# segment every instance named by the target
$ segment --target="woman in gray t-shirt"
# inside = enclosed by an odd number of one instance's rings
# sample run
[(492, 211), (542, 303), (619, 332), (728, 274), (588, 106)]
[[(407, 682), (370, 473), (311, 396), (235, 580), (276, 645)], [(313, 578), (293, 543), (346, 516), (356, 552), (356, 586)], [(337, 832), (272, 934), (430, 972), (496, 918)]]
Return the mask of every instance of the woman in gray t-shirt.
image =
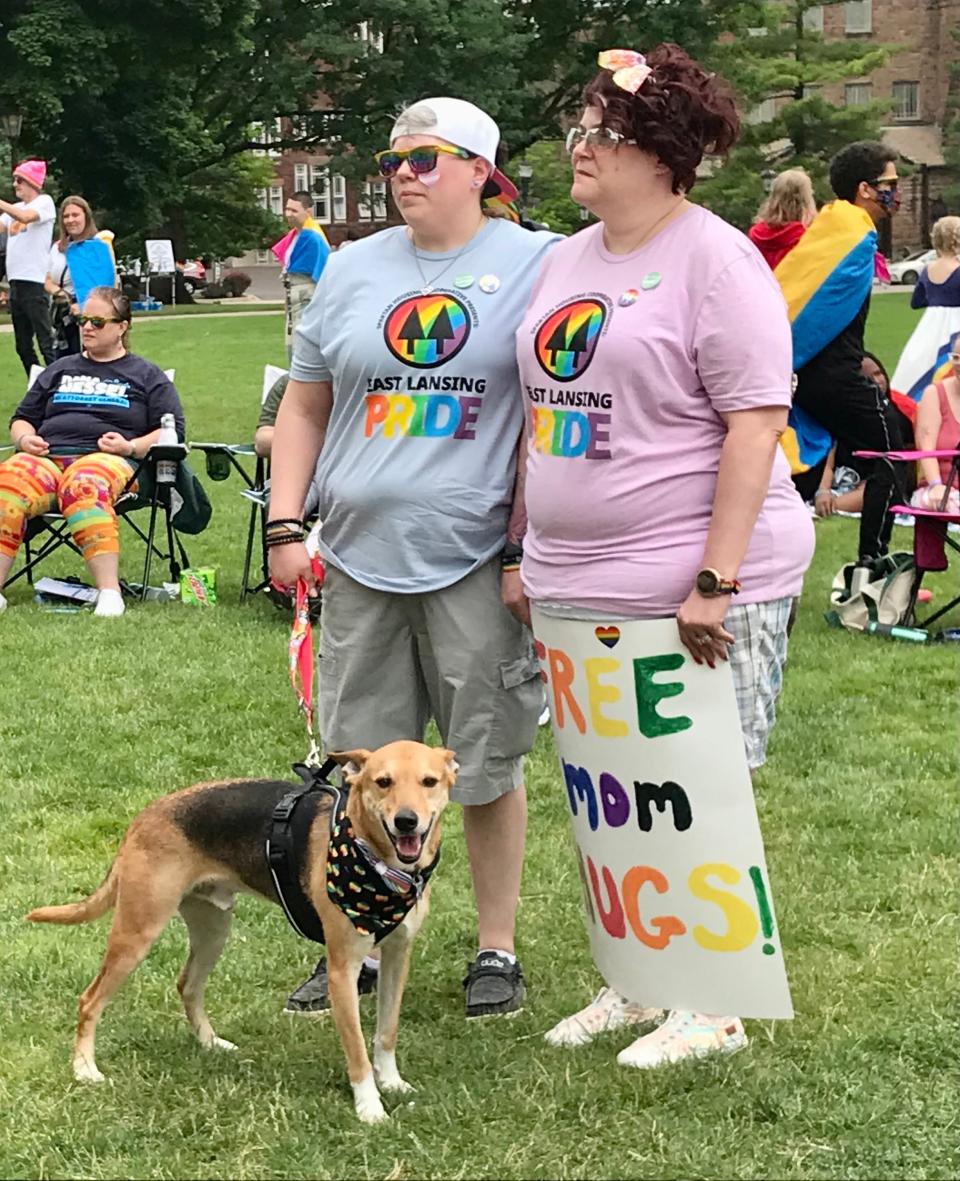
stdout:
[[(543, 696), (512, 552), (502, 561), (508, 541), (519, 542), (522, 505), (514, 506), (523, 409), (513, 340), (544, 255), (558, 238), (485, 213), (482, 198), (512, 199), (517, 191), (493, 166), (500, 133), (492, 119), (462, 99), (422, 100), (402, 114), (378, 163), (404, 221), (331, 256), (296, 338), (290, 383), (277, 420), (269, 533), (272, 573), (283, 584), (310, 577), (306, 551), (288, 538), (301, 532), (300, 506), (319, 453), (321, 553), (325, 566), (321, 704), (323, 737), (330, 748), (375, 747), (395, 739), (420, 739), (431, 715), (462, 767), (453, 797), (464, 805), (464, 825), (478, 910), (479, 953), (467, 971), (467, 1016), (515, 1011), (523, 1000), (523, 982), (512, 944), (526, 821), (521, 760), (534, 741)], [(325, 988), (314, 980), (307, 996), (311, 1008), (326, 1004)]]

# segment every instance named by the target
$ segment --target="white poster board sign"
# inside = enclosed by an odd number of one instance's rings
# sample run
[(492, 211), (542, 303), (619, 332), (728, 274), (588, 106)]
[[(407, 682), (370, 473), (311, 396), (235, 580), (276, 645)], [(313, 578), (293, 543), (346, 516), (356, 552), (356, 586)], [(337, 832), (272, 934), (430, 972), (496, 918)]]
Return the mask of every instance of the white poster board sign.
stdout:
[(634, 621), (609, 624), (554, 618), (534, 610), (534, 629), (572, 823), (593, 956), (605, 981), (626, 997), (648, 1006), (689, 1010), (720, 1016), (787, 1018), (793, 1013), (729, 664), (697, 665), (680, 642), (674, 620)]
[(148, 270), (153, 273), (170, 274), (174, 273), (176, 268), (172, 242), (168, 240), (146, 240), (145, 244), (148, 263)]

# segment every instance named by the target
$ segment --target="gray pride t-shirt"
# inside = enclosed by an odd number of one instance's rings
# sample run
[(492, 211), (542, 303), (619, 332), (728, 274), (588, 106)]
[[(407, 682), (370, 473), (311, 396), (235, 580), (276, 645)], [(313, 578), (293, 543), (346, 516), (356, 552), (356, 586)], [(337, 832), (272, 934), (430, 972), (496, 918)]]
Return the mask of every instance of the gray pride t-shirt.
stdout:
[(352, 244), (349, 250), (332, 254), (296, 333), (291, 376), (299, 380), (332, 382), (333, 408), (318, 468), (323, 557), (353, 578), (374, 589), (403, 593), (425, 592), (451, 585), (494, 556), (503, 546), (515, 479), (515, 455), (524, 419), (514, 339), (543, 258), (559, 236), (525, 229), (497, 218), (485, 224), (462, 253), (419, 254), (421, 274), (405, 227), (390, 228)]

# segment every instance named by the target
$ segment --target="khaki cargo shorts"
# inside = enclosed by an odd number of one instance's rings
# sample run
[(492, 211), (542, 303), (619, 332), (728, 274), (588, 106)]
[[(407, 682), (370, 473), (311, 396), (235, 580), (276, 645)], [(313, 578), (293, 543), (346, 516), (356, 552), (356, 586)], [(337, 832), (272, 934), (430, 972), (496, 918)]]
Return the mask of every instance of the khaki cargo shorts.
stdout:
[(295, 334), (303, 315), (315, 292), (317, 284), (305, 276), (294, 275), (288, 277), (285, 283), (285, 341), (288, 352), (288, 357), (292, 355)]
[(435, 718), (444, 744), (454, 750), (461, 769), (451, 799), (468, 806), (489, 803), (523, 783), (523, 758), (535, 743), (544, 696), (531, 634), (501, 603), (499, 563), (495, 559), (448, 588), (426, 593), (405, 595), (369, 589), (328, 564), (323, 590), (319, 667), (321, 730), (326, 750), (373, 749), (399, 739), (422, 740), (428, 719)]

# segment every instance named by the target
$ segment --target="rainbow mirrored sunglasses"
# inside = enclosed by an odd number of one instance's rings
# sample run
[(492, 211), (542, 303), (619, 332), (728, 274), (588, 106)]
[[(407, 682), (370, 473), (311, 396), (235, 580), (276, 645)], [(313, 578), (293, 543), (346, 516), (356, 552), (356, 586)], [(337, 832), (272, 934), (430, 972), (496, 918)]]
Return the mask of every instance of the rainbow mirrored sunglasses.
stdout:
[(389, 149), (376, 153), (374, 157), (381, 175), (390, 179), (395, 175), (405, 160), (415, 176), (431, 173), (437, 166), (438, 154), (443, 153), (462, 159), (474, 159), (474, 154), (457, 146), (437, 145), (420, 146), (405, 150)]

